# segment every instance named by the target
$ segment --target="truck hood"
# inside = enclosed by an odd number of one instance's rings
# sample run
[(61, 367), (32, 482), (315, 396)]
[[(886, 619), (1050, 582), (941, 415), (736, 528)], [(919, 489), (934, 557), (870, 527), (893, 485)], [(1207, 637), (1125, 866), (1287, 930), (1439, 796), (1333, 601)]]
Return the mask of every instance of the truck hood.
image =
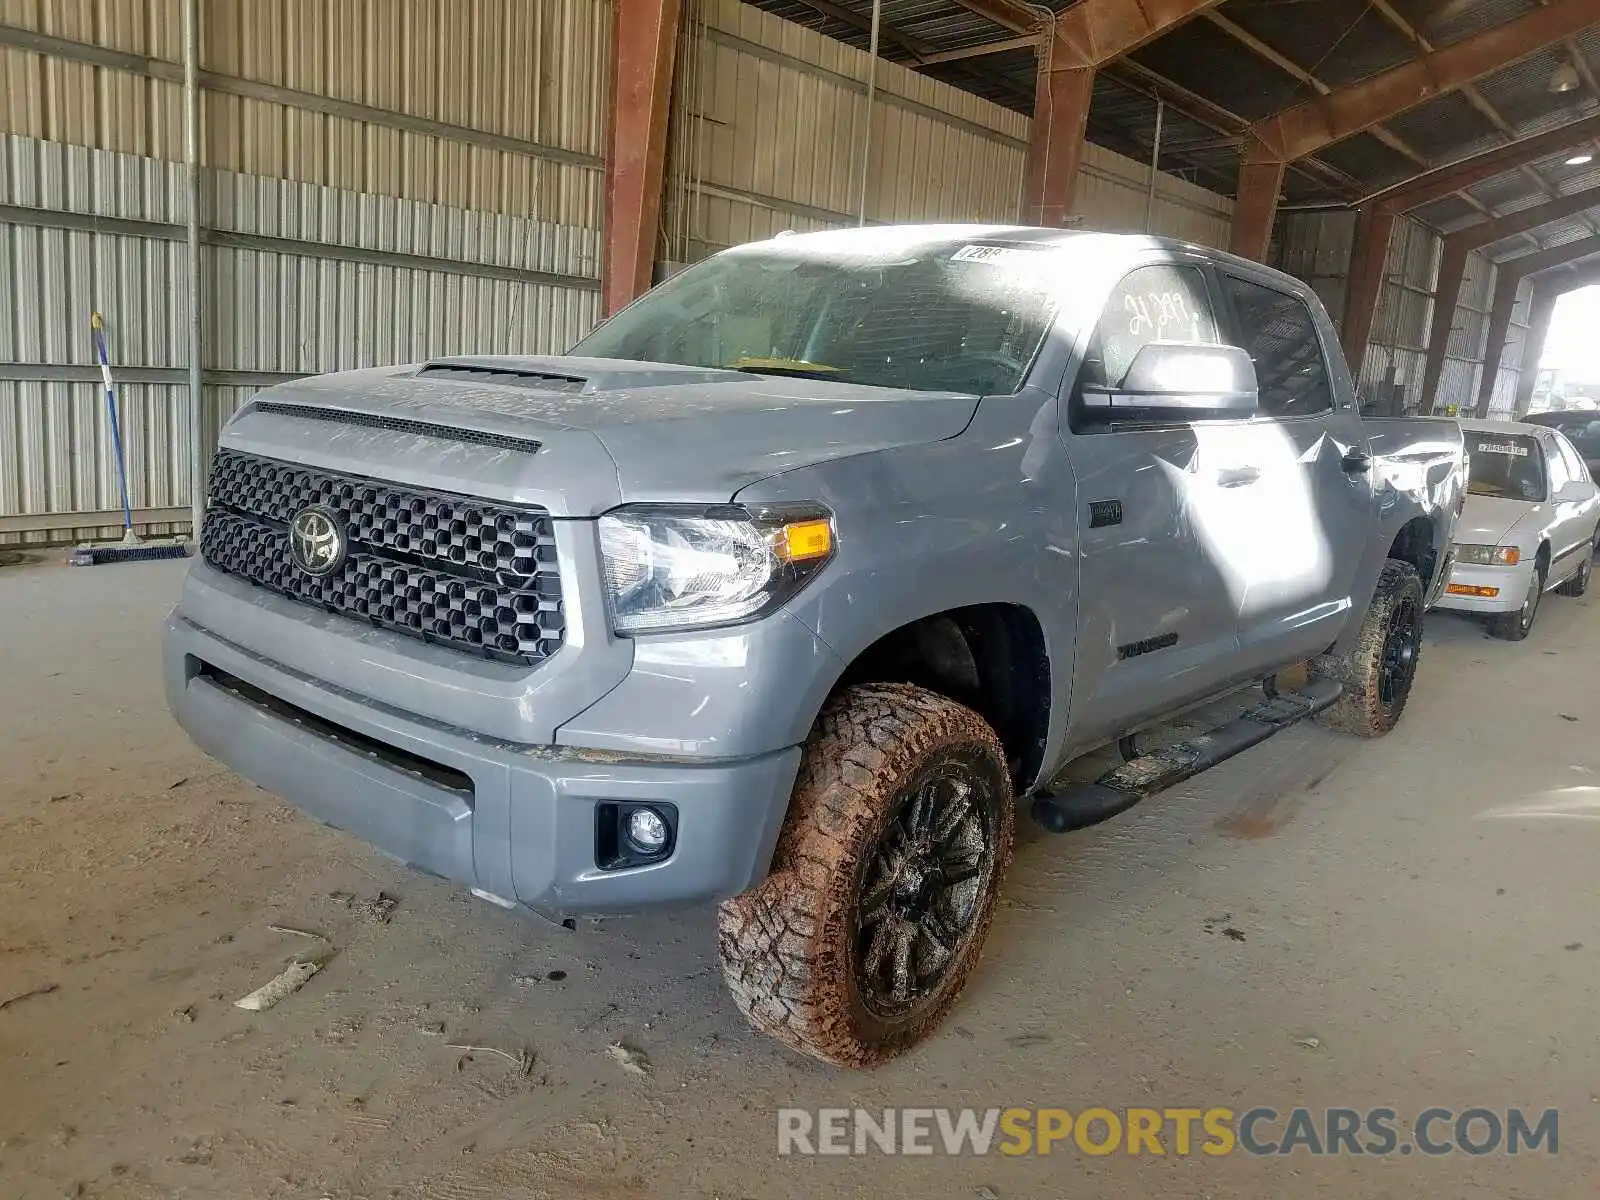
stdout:
[[(636, 362), (574, 358), (472, 357), (312, 377), (278, 385), (256, 398), (277, 405), (311, 405), (324, 418), (339, 412), (391, 418), (538, 442), (543, 477), (568, 501), (551, 508), (585, 516), (620, 502), (726, 502), (741, 488), (767, 476), (827, 460), (954, 437), (970, 422), (979, 398), (967, 394), (914, 392), (838, 382)], [(564, 477), (563, 461), (593, 467), (595, 441), (615, 465), (615, 477), (601, 490)]]
[(1455, 539), (1458, 544), (1473, 545), (1487, 545), (1514, 544), (1513, 532), (1521, 522), (1537, 523), (1543, 506), (1513, 499), (1469, 494), (1456, 529)]

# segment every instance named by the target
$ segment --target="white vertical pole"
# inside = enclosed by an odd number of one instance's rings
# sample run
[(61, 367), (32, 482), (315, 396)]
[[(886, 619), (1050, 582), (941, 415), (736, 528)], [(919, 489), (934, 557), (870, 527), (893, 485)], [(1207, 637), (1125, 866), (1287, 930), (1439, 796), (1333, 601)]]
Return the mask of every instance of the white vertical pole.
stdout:
[(1150, 170), (1145, 219), (1146, 234), (1152, 232), (1154, 207), (1157, 195), (1159, 158), (1162, 146), (1164, 115), (1164, 101), (1158, 97), (1157, 102), (1154, 137), (1150, 163)]
[(869, 58), (864, 135), (862, 149), (862, 174), (858, 225), (865, 226), (869, 180), (872, 133), (872, 121), (875, 93), (876, 68), (878, 59), (881, 18), (881, 0), (873, 0), (870, 35)]
[(198, 0), (183, 0), (184, 108), (187, 219), (186, 223), (188, 315), (188, 390), (192, 421), (191, 471), (192, 535), (198, 548), (205, 508), (207, 465), (210, 455), (202, 375), (200, 229), (200, 106), (198, 75)]

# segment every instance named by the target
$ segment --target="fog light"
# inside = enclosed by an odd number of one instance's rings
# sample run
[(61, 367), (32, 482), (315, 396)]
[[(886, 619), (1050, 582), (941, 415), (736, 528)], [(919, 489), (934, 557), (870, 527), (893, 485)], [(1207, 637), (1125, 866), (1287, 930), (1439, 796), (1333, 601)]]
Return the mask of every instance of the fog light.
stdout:
[(642, 807), (632, 810), (626, 818), (625, 838), (629, 847), (642, 855), (655, 856), (666, 846), (670, 833), (669, 828), (662, 815), (652, 808)]

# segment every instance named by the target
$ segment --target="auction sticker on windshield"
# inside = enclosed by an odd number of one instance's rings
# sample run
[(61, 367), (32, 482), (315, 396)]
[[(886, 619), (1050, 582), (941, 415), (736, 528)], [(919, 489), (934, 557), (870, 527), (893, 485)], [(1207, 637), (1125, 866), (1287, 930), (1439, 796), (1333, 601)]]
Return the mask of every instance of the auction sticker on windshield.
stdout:
[(1475, 448), (1475, 452), (1486, 453), (1492, 453), (1516, 456), (1527, 457), (1530, 452), (1527, 447), (1506, 443), (1478, 443)]
[(1016, 247), (971, 244), (963, 246), (952, 254), (951, 261), (960, 262), (978, 262), (996, 265), (1013, 264), (1021, 262), (1037, 263), (1041, 252), (1037, 249), (1027, 249)]

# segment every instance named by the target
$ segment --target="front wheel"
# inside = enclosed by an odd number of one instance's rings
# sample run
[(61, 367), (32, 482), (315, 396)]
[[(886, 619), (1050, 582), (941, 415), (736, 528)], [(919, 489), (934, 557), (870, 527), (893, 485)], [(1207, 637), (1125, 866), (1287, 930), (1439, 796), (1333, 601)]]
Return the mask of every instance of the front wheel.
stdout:
[(1344, 689), (1338, 701), (1318, 718), (1323, 725), (1339, 731), (1367, 738), (1383, 736), (1397, 724), (1409, 696), (1422, 649), (1423, 590), (1419, 574), (1411, 564), (1390, 558), (1384, 565), (1356, 641), (1345, 655), (1323, 655), (1312, 663), (1314, 674), (1340, 681)]
[(1542, 563), (1536, 563), (1530, 579), (1528, 590), (1519, 609), (1511, 612), (1500, 614), (1490, 619), (1489, 630), (1492, 635), (1503, 640), (1516, 641), (1524, 640), (1531, 630), (1542, 599), (1546, 577), (1546, 573)]
[(799, 1051), (837, 1065), (863, 1068), (896, 1056), (933, 1030), (956, 1000), (981, 954), (1012, 847), (1015, 805), (1004, 752), (991, 727), (975, 712), (937, 694), (906, 684), (852, 686), (830, 702), (812, 731), (771, 870), (761, 885), (722, 904), (718, 924), (719, 955), (726, 984), (751, 1025)]

